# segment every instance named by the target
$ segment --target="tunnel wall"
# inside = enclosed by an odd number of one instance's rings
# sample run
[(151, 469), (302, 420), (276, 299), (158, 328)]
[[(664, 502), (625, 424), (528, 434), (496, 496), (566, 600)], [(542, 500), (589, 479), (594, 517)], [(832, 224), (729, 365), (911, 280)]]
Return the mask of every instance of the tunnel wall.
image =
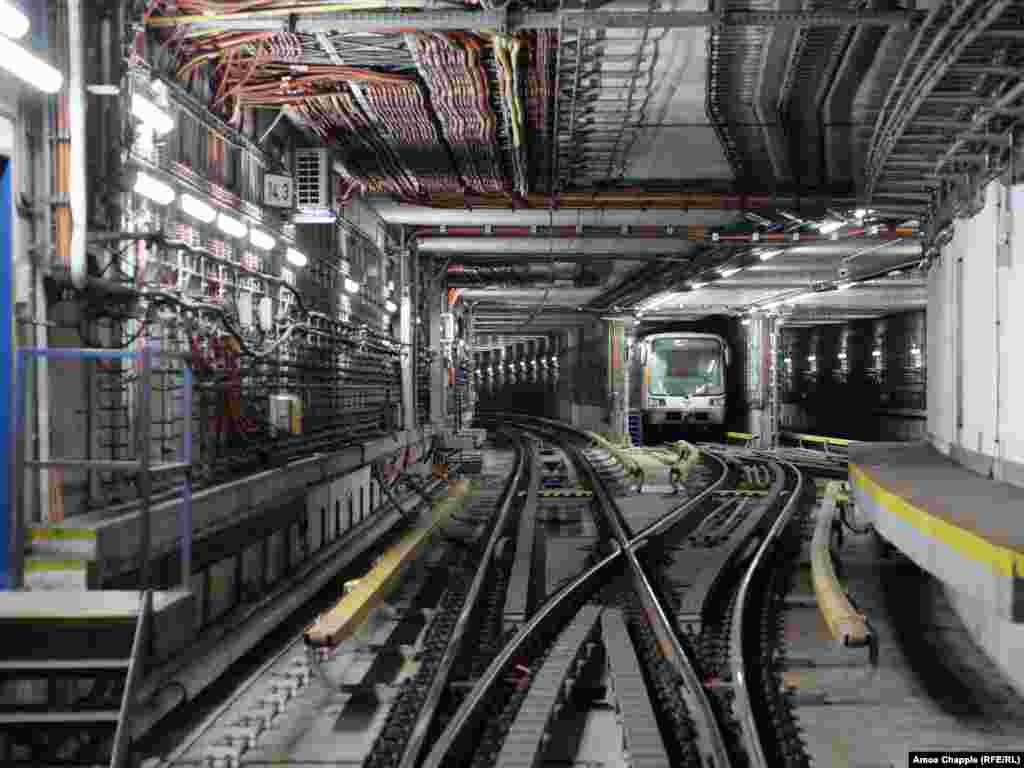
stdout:
[(973, 471), (1024, 487), (1024, 398), (1019, 394), (1024, 384), (1024, 357), (1019, 352), (1018, 335), (1024, 327), (1024, 230), (1024, 184), (1010, 188), (995, 180), (985, 188), (977, 214), (954, 222), (953, 236), (929, 271), (929, 333), (935, 372), (929, 387), (928, 432), (935, 447)]
[[(602, 320), (569, 329), (560, 334), (557, 373), (555, 368), (529, 370), (511, 376), (506, 372), (499, 377), (481, 383), (476, 387), (477, 407), (481, 410), (500, 410), (525, 413), (566, 421), (586, 430), (605, 432), (610, 431), (608, 375), (608, 328)], [(513, 355), (508, 358), (509, 363), (518, 362)]]
[(809, 327), (782, 327), (780, 334), (780, 429), (846, 437), (852, 439), (894, 441), (925, 439), (926, 434), (926, 407), (928, 359), (926, 312), (913, 310), (876, 319)]

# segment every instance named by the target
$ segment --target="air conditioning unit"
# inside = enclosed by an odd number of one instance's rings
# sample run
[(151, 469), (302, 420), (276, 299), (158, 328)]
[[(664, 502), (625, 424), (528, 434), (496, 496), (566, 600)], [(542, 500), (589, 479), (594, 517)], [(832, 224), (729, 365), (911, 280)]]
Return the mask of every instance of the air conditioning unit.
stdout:
[(294, 184), (296, 204), (300, 212), (313, 212), (332, 211), (334, 203), (330, 178), (330, 150), (326, 149), (304, 148), (295, 150), (295, 161)]
[(455, 337), (455, 324), (454, 315), (451, 313), (441, 313), (441, 323), (440, 332), (442, 341), (452, 341)]

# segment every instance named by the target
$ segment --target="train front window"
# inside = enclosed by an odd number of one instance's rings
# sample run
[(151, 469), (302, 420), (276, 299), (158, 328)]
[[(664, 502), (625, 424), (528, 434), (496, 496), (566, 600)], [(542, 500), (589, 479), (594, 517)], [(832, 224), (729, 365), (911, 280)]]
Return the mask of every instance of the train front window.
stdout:
[(650, 395), (683, 397), (719, 395), (724, 393), (723, 376), (723, 349), (718, 341), (704, 339), (667, 338), (654, 340), (652, 347), (653, 360), (650, 383)]

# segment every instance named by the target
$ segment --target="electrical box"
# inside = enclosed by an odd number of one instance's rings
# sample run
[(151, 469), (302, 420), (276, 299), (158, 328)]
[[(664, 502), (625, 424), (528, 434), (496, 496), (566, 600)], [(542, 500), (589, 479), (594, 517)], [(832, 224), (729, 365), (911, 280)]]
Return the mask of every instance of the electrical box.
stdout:
[(284, 394), (270, 395), (270, 421), (272, 429), (275, 435), (284, 434), (290, 434), (297, 435), (301, 434), (302, 424), (302, 402), (298, 396)]
[(273, 324), (272, 305), (272, 300), (268, 295), (260, 298), (258, 306), (258, 316), (259, 324), (262, 330), (267, 331), (271, 329)]
[(251, 327), (253, 324), (253, 296), (251, 292), (243, 291), (239, 293), (237, 300), (237, 307), (240, 324), (244, 327)]

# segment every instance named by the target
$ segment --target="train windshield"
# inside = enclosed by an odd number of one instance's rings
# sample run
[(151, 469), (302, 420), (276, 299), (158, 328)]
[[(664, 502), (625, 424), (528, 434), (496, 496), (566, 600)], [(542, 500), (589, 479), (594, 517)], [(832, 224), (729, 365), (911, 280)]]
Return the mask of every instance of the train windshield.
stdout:
[(649, 394), (653, 396), (665, 396), (686, 397), (724, 394), (723, 368), (723, 352), (721, 344), (717, 340), (685, 338), (664, 338), (653, 341), (650, 387)]

